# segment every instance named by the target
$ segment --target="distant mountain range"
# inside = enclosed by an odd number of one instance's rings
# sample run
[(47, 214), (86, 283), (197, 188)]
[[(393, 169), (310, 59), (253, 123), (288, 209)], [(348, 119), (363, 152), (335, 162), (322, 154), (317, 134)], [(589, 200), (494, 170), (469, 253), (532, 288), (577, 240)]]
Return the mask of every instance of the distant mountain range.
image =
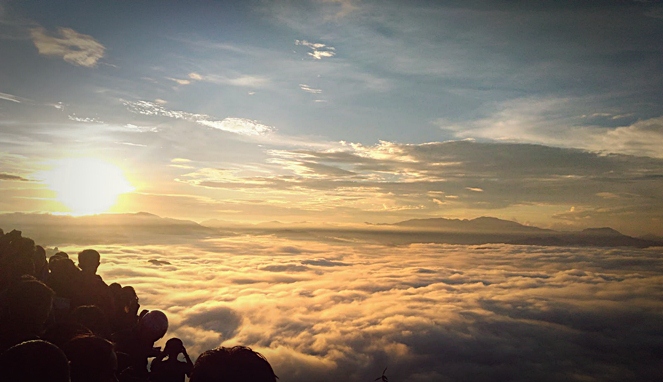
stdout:
[(0, 215), (0, 227), (7, 232), (13, 229), (24, 231), (24, 235), (33, 238), (37, 243), (46, 245), (87, 244), (160, 243), (184, 243), (188, 241), (242, 234), (272, 234), (297, 240), (323, 240), (341, 242), (371, 242), (396, 245), (415, 243), (439, 243), (475, 245), (495, 243), (526, 245), (555, 246), (639, 247), (663, 246), (663, 238), (652, 236), (637, 238), (625, 235), (611, 228), (590, 228), (575, 232), (564, 232), (523, 225), (516, 222), (490, 217), (481, 217), (469, 220), (437, 218), (408, 220), (392, 224), (366, 224), (362, 226), (346, 226), (305, 222), (283, 223), (275, 221), (257, 224), (246, 224), (215, 220), (205, 221), (199, 224), (193, 221), (165, 218), (143, 212), (131, 214), (105, 214), (77, 217), (61, 215), (12, 213)]
[(479, 241), (484, 241), (488, 243), (498, 243), (547, 246), (570, 246), (633, 247), (644, 248), (654, 246), (663, 246), (663, 240), (655, 237), (643, 238), (636, 238), (625, 235), (609, 227), (595, 228), (590, 228), (577, 232), (564, 232), (523, 225), (516, 222), (504, 220), (492, 217), (480, 217), (475, 219), (467, 220), (437, 218), (409, 220), (393, 224), (394, 226), (411, 228), (431, 232), (438, 232), (446, 234), (455, 233), (473, 236)]
[(434, 230), (450, 232), (505, 233), (534, 234), (555, 232), (550, 230), (520, 224), (516, 222), (504, 220), (492, 217), (479, 217), (479, 218), (468, 220), (439, 218), (419, 219), (414, 219), (392, 224), (395, 226), (413, 228), (424, 230)]

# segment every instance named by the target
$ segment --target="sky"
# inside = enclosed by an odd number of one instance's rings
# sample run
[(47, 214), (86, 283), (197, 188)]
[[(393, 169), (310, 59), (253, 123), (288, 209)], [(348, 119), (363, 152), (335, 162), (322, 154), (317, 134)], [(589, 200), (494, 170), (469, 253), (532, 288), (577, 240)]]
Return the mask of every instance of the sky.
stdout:
[(368, 1), (340, 0), (280, 1), (137, 1), (0, 1), (0, 212), (98, 213), (143, 211), (169, 217), (201, 220), (355, 223), (387, 223), (426, 217), (469, 218), (492, 216), (547, 228), (568, 229), (609, 226), (631, 235), (663, 234), (663, 4), (658, 1)]

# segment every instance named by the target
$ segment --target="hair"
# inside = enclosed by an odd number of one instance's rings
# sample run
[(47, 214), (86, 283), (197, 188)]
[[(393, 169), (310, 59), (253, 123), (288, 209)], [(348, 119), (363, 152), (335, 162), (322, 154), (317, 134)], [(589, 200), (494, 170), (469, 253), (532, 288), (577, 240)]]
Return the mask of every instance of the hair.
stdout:
[(7, 311), (9, 315), (9, 319), (13, 322), (20, 325), (28, 325), (32, 324), (43, 325), (49, 315), (55, 294), (53, 290), (41, 282), (33, 279), (21, 281), (10, 287), (7, 291)]
[(87, 335), (76, 337), (64, 345), (63, 349), (70, 362), (71, 372), (71, 382), (93, 382), (103, 380), (107, 375), (116, 372), (112, 368), (111, 360), (116, 357), (114, 353), (114, 345), (110, 342), (100, 337)]
[(200, 355), (195, 364), (191, 376), (190, 382), (274, 382), (278, 379), (268, 361), (260, 354), (247, 347), (241, 346), (236, 346), (231, 348), (221, 347), (206, 351)]
[(173, 354), (179, 354), (175, 352), (180, 352), (181, 350), (184, 346), (182, 340), (178, 338), (175, 337), (171, 338), (165, 343), (164, 352), (170, 355)]
[(41, 339), (23, 342), (8, 349), (0, 355), (0, 370), (3, 380), (16, 381), (65, 382), (69, 382), (69, 365), (68, 360), (64, 353), (56, 346)]
[(100, 261), (100, 256), (99, 252), (93, 249), (85, 249), (78, 254), (78, 259), (79, 265), (81, 269), (86, 268), (89, 266), (94, 267), (98, 266)]

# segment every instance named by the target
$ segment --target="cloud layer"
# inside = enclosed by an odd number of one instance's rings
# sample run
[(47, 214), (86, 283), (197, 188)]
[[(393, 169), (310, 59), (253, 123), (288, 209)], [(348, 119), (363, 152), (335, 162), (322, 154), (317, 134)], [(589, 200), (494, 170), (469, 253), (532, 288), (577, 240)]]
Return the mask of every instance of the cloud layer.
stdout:
[[(101, 275), (107, 280), (135, 286), (145, 308), (165, 310), (172, 324), (166, 337), (179, 336), (195, 358), (203, 350), (220, 345), (246, 344), (265, 354), (282, 381), (368, 381), (379, 377), (386, 366), (389, 380), (428, 381), (560, 380), (653, 381), (661, 379), (662, 304), (659, 297), (663, 291), (662, 259), (659, 250), (552, 248), (501, 245), (487, 246), (467, 246), (415, 244), (401, 247), (285, 240), (272, 236), (240, 236), (192, 241), (185, 245), (160, 246), (155, 238), (145, 244), (126, 247), (115, 245), (96, 246), (102, 253)], [(74, 253), (80, 248), (59, 248)]]

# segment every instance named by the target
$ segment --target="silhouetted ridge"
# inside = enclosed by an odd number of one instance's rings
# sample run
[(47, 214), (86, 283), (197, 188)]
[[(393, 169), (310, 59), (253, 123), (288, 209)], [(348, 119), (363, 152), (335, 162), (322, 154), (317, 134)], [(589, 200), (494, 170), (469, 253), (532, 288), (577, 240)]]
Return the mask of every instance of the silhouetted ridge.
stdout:
[(600, 228), (588, 228), (581, 231), (582, 234), (590, 235), (605, 236), (626, 236), (621, 233), (609, 227), (602, 227)]
[(471, 220), (463, 219), (430, 218), (428, 219), (413, 219), (401, 222), (395, 223), (394, 226), (418, 228), (428, 230), (434, 230), (458, 232), (492, 232), (517, 233), (547, 232), (547, 230), (536, 227), (526, 226), (516, 222), (504, 220), (492, 217), (480, 217)]

